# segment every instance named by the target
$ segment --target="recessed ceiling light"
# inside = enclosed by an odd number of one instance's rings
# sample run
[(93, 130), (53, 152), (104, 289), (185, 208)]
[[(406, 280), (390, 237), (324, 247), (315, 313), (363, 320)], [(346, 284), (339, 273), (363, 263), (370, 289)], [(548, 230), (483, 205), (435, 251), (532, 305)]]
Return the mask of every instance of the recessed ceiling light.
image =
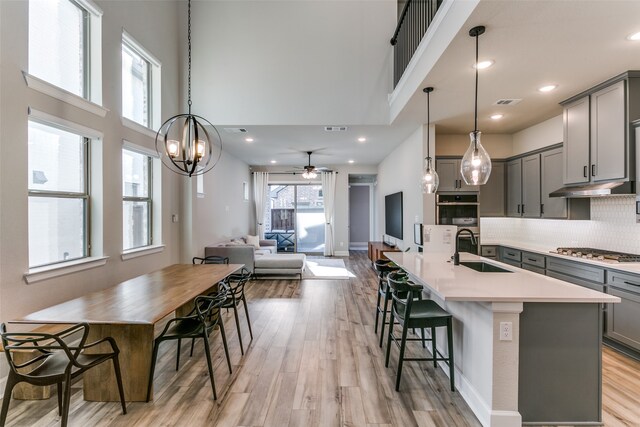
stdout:
[(248, 142), (252, 142), (255, 140), (252, 138), (245, 138), (245, 141)]
[(348, 163), (353, 164), (354, 162), (354, 160), (348, 160)]
[(547, 86), (543, 86), (538, 89), (541, 92), (549, 92), (557, 88), (557, 85), (545, 85)]
[(481, 61), (474, 65), (474, 68), (476, 68), (480, 70), (488, 68), (494, 64), (494, 61), (492, 60), (484, 60), (486, 61)]
[(640, 32), (639, 32), (632, 34), (627, 37), (628, 40), (633, 41), (639, 41), (640, 39)]
[(360, 142), (365, 142), (366, 140), (366, 138), (364, 137), (359, 137), (358, 140)]
[(494, 120), (498, 120), (502, 118), (503, 118), (503, 114), (493, 114), (495, 115), (491, 115), (490, 118)]
[(274, 164), (278, 162), (276, 160), (272, 160), (271, 159), (270, 163)]

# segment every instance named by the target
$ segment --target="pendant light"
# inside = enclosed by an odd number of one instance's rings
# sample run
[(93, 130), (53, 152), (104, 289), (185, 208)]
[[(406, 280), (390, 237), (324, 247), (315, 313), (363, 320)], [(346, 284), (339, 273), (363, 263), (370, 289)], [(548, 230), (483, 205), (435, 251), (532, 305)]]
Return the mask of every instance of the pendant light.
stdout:
[(473, 28), (469, 31), (469, 35), (475, 38), (476, 43), (475, 72), (475, 100), (474, 123), (474, 129), (470, 134), (471, 143), (469, 147), (462, 158), (460, 170), (462, 177), (467, 185), (483, 185), (488, 181), (492, 168), (490, 156), (481, 144), (481, 133), (478, 129), (477, 120), (478, 122), (478, 55), (478, 37), (485, 32), (485, 26), (478, 26)]
[(164, 165), (172, 171), (179, 174), (189, 176), (204, 174), (212, 169), (220, 158), (222, 151), (222, 142), (219, 132), (209, 121), (191, 112), (192, 103), (191, 94), (191, 0), (188, 0), (188, 113), (174, 116), (165, 121), (158, 131), (156, 137), (156, 150)]
[(439, 177), (435, 169), (432, 165), (432, 159), (430, 155), (430, 93), (435, 89), (432, 87), (427, 87), (422, 90), (427, 94), (427, 156), (425, 159), (424, 173), (422, 177), (421, 185), (423, 193), (431, 194), (436, 192), (439, 184)]

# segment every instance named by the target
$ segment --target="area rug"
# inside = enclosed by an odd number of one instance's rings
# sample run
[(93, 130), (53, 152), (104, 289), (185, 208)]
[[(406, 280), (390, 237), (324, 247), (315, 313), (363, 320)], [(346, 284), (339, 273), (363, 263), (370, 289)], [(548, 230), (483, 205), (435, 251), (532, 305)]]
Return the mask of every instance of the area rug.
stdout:
[(343, 259), (337, 258), (307, 257), (306, 261), (305, 270), (303, 274), (303, 279), (347, 279), (357, 277), (347, 269)]

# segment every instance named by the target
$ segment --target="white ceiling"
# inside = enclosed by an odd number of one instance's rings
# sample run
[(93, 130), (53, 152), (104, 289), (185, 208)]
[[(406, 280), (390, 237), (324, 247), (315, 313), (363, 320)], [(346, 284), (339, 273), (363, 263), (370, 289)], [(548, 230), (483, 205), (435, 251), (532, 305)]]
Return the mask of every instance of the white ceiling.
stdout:
[[(431, 96), (431, 118), (439, 133), (467, 133), (473, 129), (474, 40), (468, 36), (468, 30), (475, 25), (486, 25), (487, 31), (480, 39), (480, 59), (492, 59), (496, 64), (480, 73), (479, 108), (479, 129), (485, 133), (513, 133), (561, 113), (559, 102), (628, 69), (640, 69), (640, 43), (625, 40), (629, 34), (640, 31), (640, 1), (586, 0), (482, 0), (469, 19), (425, 79), (424, 86), (434, 86), (436, 90)], [(323, 149), (311, 158), (316, 167), (325, 164), (345, 164), (350, 158), (361, 164), (377, 164), (425, 120), (425, 94), (418, 90), (392, 125), (367, 125), (345, 122), (321, 123), (311, 126), (278, 124), (273, 126), (248, 122), (218, 127), (246, 127), (250, 133), (231, 135), (221, 130), (226, 150), (252, 165), (268, 165), (273, 158), (281, 165), (302, 165), (306, 163), (305, 151)], [(511, 107), (491, 106), (498, 98), (522, 98), (523, 102)], [(348, 125), (349, 131), (340, 133), (324, 132), (322, 125)], [(543, 95), (536, 89), (545, 84), (557, 84), (559, 89)], [(498, 112), (505, 115), (501, 121), (491, 121), (488, 116)], [(364, 136), (369, 140), (363, 144), (357, 142), (358, 136)], [(248, 135), (256, 140), (250, 144), (243, 141)], [(315, 99), (305, 99), (305, 103), (313, 104)]]

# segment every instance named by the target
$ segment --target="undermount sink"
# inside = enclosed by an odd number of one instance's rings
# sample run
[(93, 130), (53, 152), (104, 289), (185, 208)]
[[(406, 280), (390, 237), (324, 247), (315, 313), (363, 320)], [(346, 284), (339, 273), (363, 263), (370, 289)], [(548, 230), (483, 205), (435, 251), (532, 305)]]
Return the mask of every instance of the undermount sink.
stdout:
[(476, 261), (477, 262), (470, 261), (465, 262), (460, 262), (460, 265), (470, 268), (476, 271), (486, 273), (504, 273), (508, 272), (511, 273), (511, 271), (502, 268), (489, 263)]

